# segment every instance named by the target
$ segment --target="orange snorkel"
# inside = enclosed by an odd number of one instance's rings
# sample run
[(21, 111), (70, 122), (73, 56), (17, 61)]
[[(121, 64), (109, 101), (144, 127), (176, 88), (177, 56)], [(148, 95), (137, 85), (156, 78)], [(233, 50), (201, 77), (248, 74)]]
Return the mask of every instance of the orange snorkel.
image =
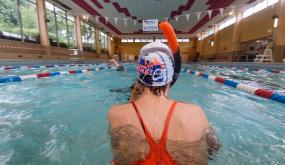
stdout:
[(167, 21), (164, 21), (159, 24), (159, 26), (160, 28), (168, 42), (168, 44), (173, 54), (174, 60), (174, 70), (173, 81), (171, 82), (171, 86), (175, 83), (179, 76), (179, 75), (181, 68), (181, 59), (179, 45), (177, 41), (177, 38), (173, 28), (172, 28), (171, 24)]

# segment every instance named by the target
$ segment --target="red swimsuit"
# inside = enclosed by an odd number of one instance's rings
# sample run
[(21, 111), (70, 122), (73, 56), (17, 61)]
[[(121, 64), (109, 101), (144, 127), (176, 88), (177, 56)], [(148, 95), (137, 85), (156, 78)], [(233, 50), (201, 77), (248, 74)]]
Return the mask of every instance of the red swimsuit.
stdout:
[(175, 165), (177, 164), (171, 157), (166, 148), (167, 136), (167, 135), (169, 124), (171, 117), (176, 105), (176, 102), (174, 101), (168, 113), (165, 123), (164, 129), (161, 137), (158, 143), (155, 143), (150, 133), (146, 127), (136, 106), (134, 102), (132, 102), (132, 104), (136, 112), (142, 127), (144, 131), (146, 136), (146, 140), (148, 141), (149, 145), (149, 152), (145, 159), (144, 160), (140, 160), (132, 163), (129, 165)]

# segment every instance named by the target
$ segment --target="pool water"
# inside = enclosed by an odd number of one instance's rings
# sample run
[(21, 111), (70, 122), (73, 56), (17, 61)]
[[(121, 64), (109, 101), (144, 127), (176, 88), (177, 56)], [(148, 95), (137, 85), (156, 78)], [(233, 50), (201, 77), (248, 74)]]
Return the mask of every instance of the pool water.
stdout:
[[(118, 72), (113, 69), (108, 69), (81, 74), (52, 77), (0, 85), (0, 164), (18, 165), (23, 164), (41, 164), (86, 165), (90, 164), (107, 165), (112, 158), (108, 125), (106, 118), (107, 112), (111, 105), (127, 102), (129, 95), (127, 89), (135, 81), (135, 66), (127, 65), (129, 72)], [(285, 105), (281, 103), (251, 95), (209, 80), (182, 72), (180, 77), (170, 93), (171, 98), (199, 104), (204, 110), (215, 130), (222, 146), (214, 161), (210, 161), (209, 164), (216, 165), (230, 164), (235, 165), (245, 164), (249, 165), (258, 164), (267, 164), (278, 165), (284, 164), (285, 160)], [(111, 89), (122, 89), (126, 92), (110, 92)]]
[[(233, 67), (227, 68), (223, 67), (221, 68), (217, 66), (194, 65), (193, 65), (189, 66), (185, 66), (185, 67), (190, 69), (208, 73), (213, 75), (217, 75), (224, 78), (233, 80), (237, 82), (260, 88), (266, 89), (270, 89), (274, 90), (278, 92), (279, 91), (283, 93), (285, 93), (285, 73), (279, 74), (269, 72), (264, 69), (257, 71), (249, 70), (251, 71), (245, 70), (248, 69), (256, 69), (255, 67), (242, 69), (238, 69), (238, 67)], [(285, 71), (285, 67), (284, 65), (284, 69)]]

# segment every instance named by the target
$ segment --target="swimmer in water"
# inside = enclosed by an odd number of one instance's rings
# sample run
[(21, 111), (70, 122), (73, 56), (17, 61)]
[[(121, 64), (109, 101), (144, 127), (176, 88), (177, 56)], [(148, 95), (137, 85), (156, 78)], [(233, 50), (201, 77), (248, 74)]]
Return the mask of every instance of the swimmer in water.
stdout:
[(115, 105), (109, 110), (108, 117), (110, 129), (111, 141), (114, 160), (112, 164), (125, 165), (182, 165), (201, 164), (206, 165), (214, 152), (218, 150), (220, 146), (216, 137), (213, 129), (210, 125), (206, 116), (202, 109), (197, 105), (189, 103), (180, 102), (169, 98), (168, 95), (170, 89), (170, 85), (173, 81), (175, 71), (174, 66), (175, 62), (172, 52), (168, 46), (162, 43), (154, 42), (146, 45), (141, 49), (137, 66), (137, 82), (134, 88), (139, 93), (139, 97), (132, 99), (130, 103), (121, 105)]
[(123, 66), (124, 65), (119, 64), (115, 59), (111, 59), (110, 62), (111, 63), (115, 66), (117, 71), (126, 71)]
[(131, 93), (131, 96), (130, 94), (128, 101), (129, 99), (129, 102), (136, 100), (139, 96), (140, 94), (138, 89), (136, 85), (136, 83), (135, 83), (129, 87), (121, 88), (111, 89), (108, 91), (113, 92), (124, 94), (128, 94)]

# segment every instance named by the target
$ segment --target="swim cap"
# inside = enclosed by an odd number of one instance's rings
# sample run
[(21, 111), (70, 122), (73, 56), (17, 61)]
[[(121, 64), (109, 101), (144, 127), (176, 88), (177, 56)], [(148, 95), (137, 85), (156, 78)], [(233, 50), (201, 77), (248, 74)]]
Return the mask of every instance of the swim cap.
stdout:
[(163, 86), (168, 84), (172, 81), (174, 72), (174, 61), (172, 53), (168, 46), (162, 43), (158, 42), (154, 42), (146, 45), (141, 49), (138, 60), (137, 67), (137, 77), (139, 81), (148, 86)]

